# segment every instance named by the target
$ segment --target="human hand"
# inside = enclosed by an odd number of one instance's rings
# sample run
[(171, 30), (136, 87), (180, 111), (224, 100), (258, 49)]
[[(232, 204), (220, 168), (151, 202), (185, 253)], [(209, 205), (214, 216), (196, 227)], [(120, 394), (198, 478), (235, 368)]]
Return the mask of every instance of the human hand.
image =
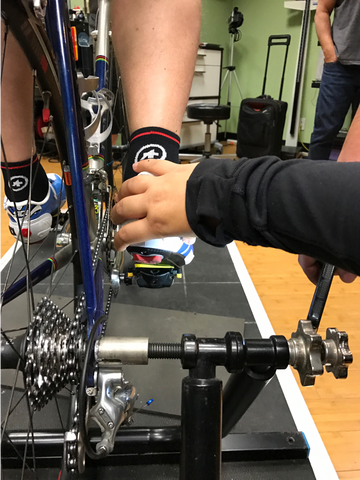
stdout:
[(334, 63), (338, 61), (338, 59), (336, 55), (335, 51), (333, 51), (327, 54), (324, 54), (324, 62), (327, 63)]
[(179, 165), (165, 160), (144, 160), (134, 164), (133, 168), (136, 173), (147, 172), (153, 175), (139, 175), (128, 180), (124, 183), (119, 191), (116, 199), (117, 203), (113, 208), (111, 214), (112, 223), (118, 225), (130, 220), (134, 220), (121, 227), (115, 236), (114, 243), (115, 249), (123, 251), (131, 244), (143, 242), (147, 240), (172, 236), (194, 236), (187, 220), (185, 203), (187, 180), (197, 165)]
[[(306, 255), (299, 255), (298, 260), (299, 264), (310, 281), (316, 286), (319, 279), (322, 267), (322, 263), (313, 258)], [(355, 280), (357, 276), (355, 274), (351, 273), (339, 268), (335, 268), (335, 275), (338, 275), (344, 283), (351, 283)]]

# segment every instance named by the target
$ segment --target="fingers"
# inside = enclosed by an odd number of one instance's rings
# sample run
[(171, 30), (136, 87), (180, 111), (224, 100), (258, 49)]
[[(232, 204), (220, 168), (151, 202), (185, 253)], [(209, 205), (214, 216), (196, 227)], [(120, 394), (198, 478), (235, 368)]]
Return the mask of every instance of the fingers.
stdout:
[(143, 160), (139, 162), (134, 164), (133, 167), (134, 171), (138, 173), (143, 172), (148, 172), (156, 176), (160, 176), (178, 169), (181, 166), (177, 164), (170, 161), (156, 160), (150, 159), (152, 160)]
[(150, 176), (144, 175), (139, 175), (129, 179), (122, 184), (118, 193), (117, 194), (117, 201), (118, 201), (125, 197), (134, 195), (138, 195), (144, 193), (147, 189), (151, 181), (155, 178)]
[(112, 208), (111, 215), (111, 219), (114, 224), (118, 225), (129, 219), (140, 219), (146, 216), (147, 210), (145, 199), (143, 194), (140, 194), (135, 197), (131, 196), (123, 198)]
[(150, 229), (147, 221), (144, 217), (143, 219), (132, 222), (121, 227), (115, 236), (114, 241), (114, 246), (116, 250), (124, 251), (129, 245), (146, 241), (154, 238), (154, 233)]
[[(310, 281), (316, 286), (320, 276), (322, 265), (320, 262), (315, 259), (305, 255), (299, 255), (298, 261), (304, 272)], [(338, 275), (344, 283), (352, 283), (356, 279), (357, 275), (354, 274), (339, 268), (335, 268), (335, 275)]]
[(357, 276), (357, 275), (346, 271), (341, 269), (337, 269), (337, 270), (335, 273), (339, 275), (340, 279), (345, 283), (350, 283), (354, 282)]
[(315, 259), (311, 257), (304, 255), (299, 255), (298, 260), (298, 262), (303, 270), (305, 274), (311, 282), (315, 285), (317, 284), (320, 275), (321, 269), (321, 264)]

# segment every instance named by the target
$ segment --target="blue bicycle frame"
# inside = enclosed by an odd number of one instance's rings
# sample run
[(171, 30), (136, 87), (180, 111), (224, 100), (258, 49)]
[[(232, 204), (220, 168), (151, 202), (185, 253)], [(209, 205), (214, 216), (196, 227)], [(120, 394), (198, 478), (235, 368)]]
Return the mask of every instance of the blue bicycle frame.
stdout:
[[(88, 223), (85, 194), (83, 184), (83, 166), (88, 163), (88, 156), (84, 144), (81, 140), (83, 136), (83, 127), (76, 106), (78, 96), (76, 78), (73, 78), (74, 69), (72, 67), (73, 60), (71, 50), (72, 46), (68, 26), (68, 12), (63, 0), (49, 0), (47, 8), (46, 21), (47, 29), (51, 34), (50, 38), (57, 62), (60, 87), (63, 103), (66, 130), (68, 155), (70, 170), (76, 224), (78, 232), (82, 232), (78, 238), (78, 244), (86, 302), (88, 318), (88, 326), (89, 332), (96, 319), (95, 311), (102, 311), (97, 305), (102, 299), (103, 294), (101, 282), (97, 281), (98, 288), (96, 290), (95, 285), (88, 227)], [(108, 84), (109, 44), (109, 0), (99, 0), (99, 24), (96, 57), (96, 75), (99, 79), (99, 89), (106, 88)]]

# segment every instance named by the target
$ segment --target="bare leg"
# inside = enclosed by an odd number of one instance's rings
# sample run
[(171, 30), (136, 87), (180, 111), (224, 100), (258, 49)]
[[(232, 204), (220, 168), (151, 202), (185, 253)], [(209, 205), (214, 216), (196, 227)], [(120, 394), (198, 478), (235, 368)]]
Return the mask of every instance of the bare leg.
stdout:
[[(131, 136), (127, 160), (123, 174), (124, 180), (128, 179), (136, 173), (132, 169), (132, 163), (149, 158), (167, 159), (177, 164), (182, 120), (188, 100), (192, 82), (199, 40), (201, 17), (201, 0), (113, 0), (112, 11), (112, 37), (121, 73)], [(183, 250), (183, 240), (178, 237), (169, 239), (153, 240), (141, 247), (141, 252), (133, 251), (133, 259), (142, 263), (158, 263), (162, 260), (167, 261), (162, 252), (181, 252), (187, 264), (193, 259), (193, 248), (189, 245)], [(167, 139), (166, 150), (160, 138)], [(147, 255), (146, 247), (151, 248)], [(157, 248), (159, 255), (154, 253)]]
[(168, 129), (179, 135), (183, 116), (188, 99), (192, 81), (199, 39), (201, 16), (201, 0), (114, 0), (112, 8), (112, 36), (123, 81), (128, 112), (130, 132), (149, 126), (156, 126)]
[[(201, 0), (196, 0), (113, 0), (113, 39), (122, 74), (128, 110), (130, 131), (150, 125), (166, 128), (178, 134), (190, 91), (199, 39)], [(2, 117), (2, 136), (8, 162), (17, 162), (29, 158), (33, 152), (32, 135), (32, 79), (31, 70), (23, 53), (10, 32), (8, 35), (2, 85), (1, 113)], [(2, 23), (2, 38), (4, 30)]]
[[(33, 144), (33, 82), (31, 69), (21, 49), (11, 33), (9, 32), (7, 37), (4, 66), (1, 85), (1, 107), (2, 129), (2, 141), (4, 146), (6, 158), (9, 163), (19, 162), (30, 158), (35, 151)], [(2, 22), (2, 38), (4, 42), (5, 27)], [(4, 161), (2, 152), (2, 161)]]
[[(54, 175), (49, 179), (44, 169), (36, 155), (34, 136), (33, 113), (33, 75), (26, 58), (13, 35), (9, 32), (4, 44), (5, 27), (2, 23), (2, 37), (3, 43), (6, 47), (2, 73), (1, 92), (2, 140), (3, 145), (1, 157), (2, 162), (1, 167), (4, 182), (5, 198), (4, 206), (9, 218), (9, 228), (12, 235), (16, 238), (21, 234), (23, 238), (27, 237), (30, 243), (35, 243), (44, 239), (51, 229), (52, 221), (52, 214), (64, 203), (66, 196), (64, 187), (59, 176)], [(28, 206), (28, 201), (31, 196), (31, 207)], [(36, 204), (37, 209), (31, 208)], [(53, 184), (51, 189), (49, 183)]]

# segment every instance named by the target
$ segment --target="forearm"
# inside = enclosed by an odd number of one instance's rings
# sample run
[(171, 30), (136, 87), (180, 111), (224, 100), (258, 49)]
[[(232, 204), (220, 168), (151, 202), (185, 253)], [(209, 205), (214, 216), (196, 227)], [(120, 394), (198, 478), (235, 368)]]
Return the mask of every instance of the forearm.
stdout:
[(324, 54), (325, 62), (331, 62), (336, 61), (337, 57), (336, 56), (334, 44), (332, 39), (331, 32), (330, 12), (324, 8), (321, 8), (320, 4), (315, 15), (315, 25), (318, 38), (322, 48)]
[[(249, 244), (275, 247), (294, 253), (303, 253), (356, 273), (360, 273), (360, 253), (358, 247), (360, 236), (360, 191), (357, 180), (360, 174), (360, 164), (328, 164), (328, 162), (294, 161), (283, 162), (273, 157), (264, 157), (259, 159), (222, 162), (203, 161), (195, 170), (188, 181), (186, 202), (188, 219), (191, 228), (200, 238), (216, 246), (222, 246), (234, 239), (241, 240)], [(216, 192), (216, 198), (209, 204), (209, 192)]]

